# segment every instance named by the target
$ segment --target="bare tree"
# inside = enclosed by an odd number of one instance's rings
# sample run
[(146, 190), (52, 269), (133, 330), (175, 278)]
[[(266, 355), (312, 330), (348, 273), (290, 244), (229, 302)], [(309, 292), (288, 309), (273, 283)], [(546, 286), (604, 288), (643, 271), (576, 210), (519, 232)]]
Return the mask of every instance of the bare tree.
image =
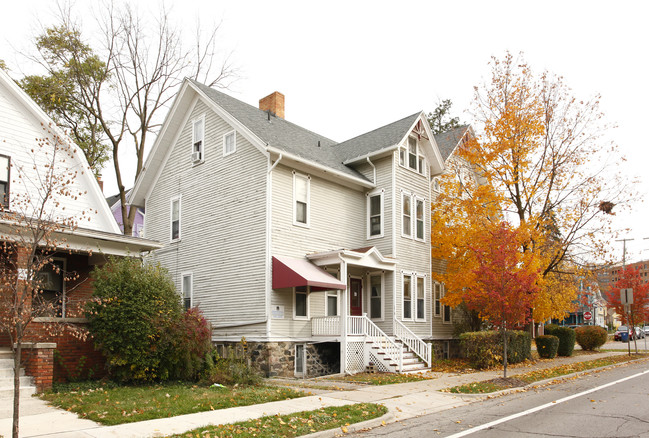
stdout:
[(95, 121), (109, 147), (119, 191), (125, 235), (131, 234), (136, 211), (127, 209), (127, 189), (119, 152), (130, 145), (134, 148), (135, 180), (142, 170), (145, 151), (150, 142), (150, 135), (158, 130), (162, 122), (161, 109), (167, 107), (185, 77), (200, 80), (211, 85), (226, 87), (236, 78), (236, 70), (232, 67), (229, 56), (219, 57), (217, 53), (220, 26), (216, 25), (206, 34), (201, 33), (200, 25), (196, 26), (195, 44), (188, 48), (184, 46), (182, 33), (175, 27), (167, 10), (162, 7), (156, 20), (151, 21), (149, 16), (140, 13), (128, 4), (116, 5), (107, 2), (99, 5), (98, 22), (100, 30), (101, 44), (89, 52), (80, 50), (89, 47), (81, 43), (83, 32), (75, 21), (69, 6), (59, 5), (59, 24), (45, 31), (51, 33), (54, 47), (61, 41), (66, 41), (65, 50), (60, 51), (58, 62), (54, 62), (42, 52), (34, 59), (47, 69), (50, 77), (59, 73), (62, 59), (65, 65), (84, 65), (84, 61), (90, 58), (93, 62), (85, 68), (77, 68), (65, 77), (74, 82), (69, 98), (75, 109), (84, 113), (88, 119)]
[[(20, 373), (23, 342), (30, 337), (30, 328), (35, 318), (57, 316), (66, 304), (64, 297), (48, 292), (48, 272), (64, 280), (77, 280), (75, 272), (62, 272), (62, 267), (52, 258), (55, 253), (69, 251), (65, 236), (75, 230), (79, 224), (89, 220), (94, 211), (66, 211), (66, 207), (85, 194), (75, 181), (80, 170), (74, 167), (74, 151), (68, 143), (47, 127), (46, 137), (36, 140), (37, 144), (29, 149), (30, 162), (6, 161), (1, 164), (11, 176), (11, 200), (5, 198), (0, 217), (0, 329), (8, 338), (14, 354), (14, 388), (12, 437), (17, 438), (19, 433)], [(63, 330), (69, 330), (79, 338), (85, 338), (86, 334), (83, 330), (57, 322), (44, 324), (50, 335), (55, 335)], [(73, 316), (82, 310), (69, 308), (68, 313)]]

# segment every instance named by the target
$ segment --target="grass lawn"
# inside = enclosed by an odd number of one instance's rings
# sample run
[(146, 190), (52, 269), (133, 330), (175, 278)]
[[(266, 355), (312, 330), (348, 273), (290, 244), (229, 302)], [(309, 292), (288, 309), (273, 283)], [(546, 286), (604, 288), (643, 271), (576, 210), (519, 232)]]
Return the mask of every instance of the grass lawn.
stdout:
[(453, 393), (461, 393), (474, 394), (495, 392), (513, 387), (523, 386), (529, 384), (539, 381), (563, 376), (565, 375), (611, 365), (627, 362), (631, 360), (645, 358), (649, 357), (647, 354), (633, 354), (632, 356), (622, 355), (609, 357), (583, 362), (568, 364), (541, 370), (537, 370), (513, 376), (507, 379), (500, 378), (492, 380), (463, 385), (450, 388), (446, 391)]
[(231, 424), (199, 428), (185, 433), (173, 436), (184, 438), (247, 437), (295, 437), (329, 429), (340, 428), (340, 433), (347, 433), (347, 426), (356, 423), (379, 417), (385, 414), (388, 410), (384, 406), (375, 404), (363, 403), (345, 406), (323, 408), (313, 411), (306, 411), (285, 415), (268, 416), (257, 419)]
[(222, 388), (199, 386), (186, 383), (163, 384), (143, 386), (123, 386), (102, 382), (88, 382), (83, 384), (56, 385), (53, 391), (42, 394), (41, 398), (60, 408), (76, 413), (81, 417), (89, 419), (105, 425), (113, 425), (193, 413), (302, 397), (309, 394), (288, 388), (261, 386)]

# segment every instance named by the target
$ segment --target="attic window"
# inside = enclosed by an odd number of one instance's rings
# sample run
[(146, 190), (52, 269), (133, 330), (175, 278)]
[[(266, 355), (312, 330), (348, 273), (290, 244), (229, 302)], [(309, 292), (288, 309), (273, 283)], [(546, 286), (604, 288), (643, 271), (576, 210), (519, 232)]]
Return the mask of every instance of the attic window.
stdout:
[(194, 120), (192, 124), (192, 153), (191, 158), (193, 163), (197, 163), (203, 161), (204, 141), (204, 127), (205, 121), (204, 116), (198, 119)]
[(420, 174), (425, 175), (426, 162), (424, 156), (420, 154), (419, 140), (413, 136), (409, 136), (405, 145), (400, 148), (399, 153), (399, 162), (401, 166), (406, 167)]

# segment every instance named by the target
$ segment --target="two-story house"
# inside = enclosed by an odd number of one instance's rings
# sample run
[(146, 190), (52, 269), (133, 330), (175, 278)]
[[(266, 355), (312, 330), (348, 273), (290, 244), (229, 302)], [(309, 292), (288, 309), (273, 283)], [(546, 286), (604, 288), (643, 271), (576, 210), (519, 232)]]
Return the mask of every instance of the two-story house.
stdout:
[(432, 176), (444, 171), (443, 161), (423, 111), (340, 143), (284, 120), (284, 96), (276, 92), (260, 100), (258, 108), (192, 80), (184, 81), (132, 192), (131, 203), (146, 209), (145, 237), (164, 243), (151, 257), (169, 270), (186, 305), (199, 307), (213, 326), (212, 341), (218, 346), (234, 343), (245, 337), (255, 363), (269, 375), (313, 375), (364, 370), (370, 362), (383, 371), (402, 371), (424, 367), (430, 363), (433, 320), (443, 316), (434, 312), (429, 229)]

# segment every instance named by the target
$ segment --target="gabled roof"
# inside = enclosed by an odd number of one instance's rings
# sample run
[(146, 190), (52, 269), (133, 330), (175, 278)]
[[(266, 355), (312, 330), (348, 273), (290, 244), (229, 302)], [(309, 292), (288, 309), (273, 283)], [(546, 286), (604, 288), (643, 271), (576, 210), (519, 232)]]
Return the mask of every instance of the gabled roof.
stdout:
[(440, 134), (435, 134), (434, 137), (440, 152), (444, 161), (448, 159), (462, 139), (470, 129), (470, 125), (463, 125)]
[(364, 176), (352, 168), (344, 165), (343, 161), (331, 147), (337, 143), (330, 139), (275, 116), (196, 81), (190, 80), (193, 84), (212, 100), (249, 129), (268, 146), (291, 154), (298, 157), (312, 161), (339, 171), (354, 177), (366, 180)]
[(346, 162), (358, 157), (364, 156), (373, 152), (377, 152), (396, 145), (409, 133), (409, 131), (422, 112), (418, 112), (407, 117), (335, 145), (334, 148)]

